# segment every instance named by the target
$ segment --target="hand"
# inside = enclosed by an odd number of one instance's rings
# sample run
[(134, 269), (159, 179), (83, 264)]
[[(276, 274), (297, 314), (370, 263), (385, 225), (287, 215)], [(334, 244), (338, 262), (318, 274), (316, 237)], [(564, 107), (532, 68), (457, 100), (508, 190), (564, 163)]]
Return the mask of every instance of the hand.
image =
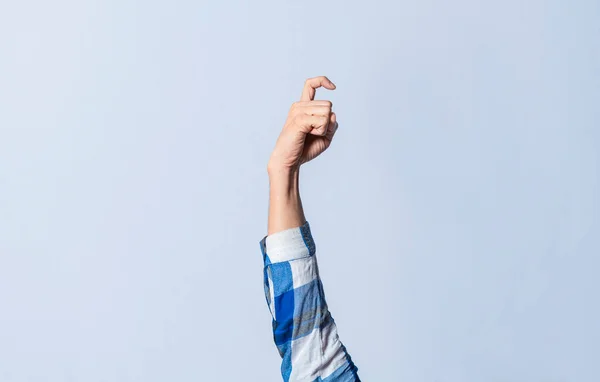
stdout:
[(290, 110), (285, 124), (278, 138), (267, 167), (269, 171), (274, 170), (295, 170), (301, 165), (315, 158), (327, 149), (330, 145), (338, 126), (335, 113), (331, 111), (333, 104), (329, 101), (314, 100), (316, 89), (322, 86), (333, 91), (336, 87), (326, 76), (320, 76), (306, 80), (300, 101), (293, 104)]

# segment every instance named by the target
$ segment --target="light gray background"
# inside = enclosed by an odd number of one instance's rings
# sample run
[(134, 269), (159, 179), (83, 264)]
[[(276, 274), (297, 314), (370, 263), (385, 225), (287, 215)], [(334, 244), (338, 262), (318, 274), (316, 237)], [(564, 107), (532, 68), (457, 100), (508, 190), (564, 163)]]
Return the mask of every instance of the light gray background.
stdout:
[(339, 86), (335, 92), (318, 91), (317, 99), (331, 98), (341, 126), (330, 150), (302, 169), (302, 188), (306, 214), (313, 230), (328, 301), (340, 333), (366, 381), (502, 382), (506, 381), (583, 382), (600, 380), (599, 227), (600, 2), (596, 1), (302, 1), (304, 2), (122, 1), (1, 1), (0, 15), (0, 382), (108, 381), (279, 381), (279, 362), (263, 291), (259, 241), (266, 233), (268, 190), (266, 162), (291, 104), (299, 97), (304, 78), (326, 74)]

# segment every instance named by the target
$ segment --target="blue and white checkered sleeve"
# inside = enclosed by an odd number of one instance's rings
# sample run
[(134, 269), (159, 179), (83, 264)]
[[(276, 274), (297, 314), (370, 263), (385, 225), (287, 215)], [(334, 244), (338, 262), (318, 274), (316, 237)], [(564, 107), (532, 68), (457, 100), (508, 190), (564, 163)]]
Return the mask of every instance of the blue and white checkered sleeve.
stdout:
[(264, 287), (267, 303), (273, 319), (272, 324), (274, 340), (282, 359), (281, 372), (284, 381), (307, 382), (360, 382), (355, 365), (338, 336), (336, 325), (327, 307), (322, 284), (320, 279), (315, 251), (315, 245), (308, 221), (301, 226), (278, 232), (264, 237), (260, 242), (264, 265)]

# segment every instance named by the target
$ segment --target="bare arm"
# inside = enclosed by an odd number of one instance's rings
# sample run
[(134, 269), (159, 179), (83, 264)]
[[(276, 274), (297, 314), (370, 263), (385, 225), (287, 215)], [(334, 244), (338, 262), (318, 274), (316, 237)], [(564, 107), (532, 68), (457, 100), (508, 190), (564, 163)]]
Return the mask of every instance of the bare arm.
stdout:
[(299, 168), (291, 169), (274, 169), (269, 171), (269, 185), (270, 183), (268, 226), (268, 235), (290, 228), (300, 226), (306, 222), (299, 191)]

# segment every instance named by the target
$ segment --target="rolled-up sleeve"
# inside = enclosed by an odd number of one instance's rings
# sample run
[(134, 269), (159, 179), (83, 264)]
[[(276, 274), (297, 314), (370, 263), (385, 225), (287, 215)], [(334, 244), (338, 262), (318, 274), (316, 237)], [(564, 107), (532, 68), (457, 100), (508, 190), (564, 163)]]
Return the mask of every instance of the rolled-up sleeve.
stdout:
[(301, 226), (274, 233), (263, 238), (260, 242), (264, 265), (264, 290), (267, 303), (272, 316), (273, 339), (282, 358), (281, 371), (284, 381), (328, 382), (332, 381), (351, 382), (361, 381), (357, 374), (357, 369), (345, 347), (339, 339), (336, 325), (328, 309), (318, 268), (316, 254), (316, 248), (308, 221)]

